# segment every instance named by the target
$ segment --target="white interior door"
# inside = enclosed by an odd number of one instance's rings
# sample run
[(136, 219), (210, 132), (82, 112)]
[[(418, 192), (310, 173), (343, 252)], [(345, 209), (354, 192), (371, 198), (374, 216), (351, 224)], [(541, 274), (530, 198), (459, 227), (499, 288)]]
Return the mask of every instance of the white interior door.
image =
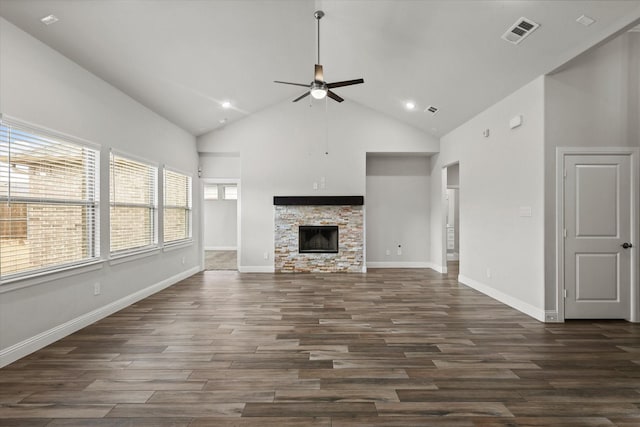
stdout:
[(630, 155), (567, 155), (564, 162), (565, 178), (564, 187), (565, 267), (565, 318), (629, 318), (630, 310), (631, 270), (632, 249), (623, 247), (636, 242), (631, 242), (631, 184)]

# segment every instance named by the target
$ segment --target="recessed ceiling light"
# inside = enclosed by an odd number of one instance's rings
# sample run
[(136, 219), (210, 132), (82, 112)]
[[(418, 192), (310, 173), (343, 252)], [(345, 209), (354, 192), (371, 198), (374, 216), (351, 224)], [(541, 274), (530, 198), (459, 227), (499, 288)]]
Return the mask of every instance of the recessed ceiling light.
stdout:
[(222, 102), (221, 106), (226, 109), (229, 109), (231, 107), (231, 103), (229, 101), (226, 101)]
[(596, 21), (592, 18), (585, 15), (581, 15), (580, 17), (576, 19), (577, 22), (585, 26), (589, 26), (595, 22)]
[(220, 119), (219, 122), (221, 124), (226, 124), (228, 120), (227, 118), (222, 118), (224, 119)]
[(405, 103), (405, 107), (407, 110), (411, 110), (415, 109), (416, 106), (414, 102), (410, 101), (408, 101)]
[(46, 25), (50, 25), (60, 20), (55, 16), (56, 15), (51, 14), (40, 19), (42, 23), (43, 23)]

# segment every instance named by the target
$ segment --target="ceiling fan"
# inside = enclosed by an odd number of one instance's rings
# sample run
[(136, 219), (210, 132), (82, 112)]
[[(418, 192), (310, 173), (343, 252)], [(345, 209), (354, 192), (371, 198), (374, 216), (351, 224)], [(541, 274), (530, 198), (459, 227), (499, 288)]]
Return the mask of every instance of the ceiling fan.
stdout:
[(315, 64), (314, 80), (309, 84), (296, 83), (280, 81), (273, 81), (276, 83), (293, 85), (297, 86), (308, 87), (309, 90), (297, 98), (292, 101), (296, 102), (304, 98), (309, 95), (316, 99), (322, 99), (327, 96), (332, 99), (338, 102), (342, 102), (345, 100), (330, 89), (346, 86), (364, 83), (363, 78), (357, 79), (330, 83), (324, 82), (323, 67), (320, 63), (320, 19), (325, 15), (322, 10), (318, 10), (313, 14), (317, 21), (317, 64)]

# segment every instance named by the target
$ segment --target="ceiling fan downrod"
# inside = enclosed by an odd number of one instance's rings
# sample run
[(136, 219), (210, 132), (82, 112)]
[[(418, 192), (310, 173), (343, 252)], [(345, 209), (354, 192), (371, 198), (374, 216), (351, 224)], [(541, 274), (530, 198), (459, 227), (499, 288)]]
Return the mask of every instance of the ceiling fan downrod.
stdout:
[(314, 12), (314, 17), (316, 18), (317, 22), (317, 64), (321, 64), (320, 59), (320, 20), (325, 14), (322, 10), (318, 10)]

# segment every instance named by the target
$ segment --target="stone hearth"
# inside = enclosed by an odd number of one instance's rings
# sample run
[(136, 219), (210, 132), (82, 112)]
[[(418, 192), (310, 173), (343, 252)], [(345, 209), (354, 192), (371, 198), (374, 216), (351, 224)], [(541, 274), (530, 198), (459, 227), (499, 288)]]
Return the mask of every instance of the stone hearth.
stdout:
[[(291, 205), (275, 204), (275, 245), (274, 266), (276, 272), (362, 272), (364, 263), (363, 205)], [(300, 225), (316, 226), (337, 225), (339, 230), (338, 253), (299, 253), (298, 248), (299, 238), (298, 231)]]

